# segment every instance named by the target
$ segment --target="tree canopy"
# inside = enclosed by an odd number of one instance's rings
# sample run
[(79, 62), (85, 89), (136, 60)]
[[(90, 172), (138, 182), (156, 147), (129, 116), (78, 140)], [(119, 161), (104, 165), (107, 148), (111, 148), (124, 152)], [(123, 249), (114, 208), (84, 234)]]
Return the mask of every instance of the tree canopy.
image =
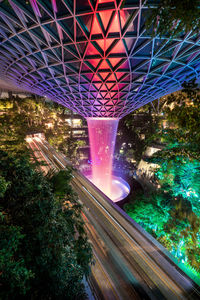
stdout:
[(91, 248), (84, 230), (84, 224), (81, 217), (81, 207), (69, 183), (71, 178), (70, 171), (63, 171), (61, 175), (56, 175), (64, 177), (65, 183), (65, 188), (61, 190), (57, 185), (58, 179), (54, 178), (50, 182), (30, 164), (27, 158), (11, 156), (0, 150), (0, 205), (1, 209), (0, 220), (1, 237), (0, 241), (1, 251), (0, 267), (1, 271), (0, 278), (1, 283), (0, 298), (5, 299), (80, 299), (84, 299), (84, 288), (82, 284), (83, 276), (89, 274), (89, 265), (92, 257)]
[(144, 194), (138, 194), (132, 199), (130, 203), (124, 205), (124, 208), (128, 215), (132, 218), (151, 234), (179, 260), (177, 261), (184, 263), (188, 269), (193, 271), (194, 274), (200, 278), (199, 268), (200, 262), (200, 239), (199, 235), (200, 227), (200, 221), (199, 217), (193, 210), (190, 202), (181, 195), (175, 196), (171, 193), (164, 191), (162, 187), (159, 192), (155, 192), (148, 195)]
[[(200, 109), (200, 92), (194, 80), (184, 84), (182, 90), (165, 97), (165, 99), (161, 99), (161, 109), (158, 113), (162, 112), (166, 128), (164, 128), (162, 121), (153, 133), (148, 136), (151, 142), (158, 141), (163, 144), (163, 149), (157, 152), (151, 158), (143, 158), (150, 162), (159, 165), (158, 169), (154, 173), (154, 182), (158, 188), (152, 193), (146, 194), (137, 194), (132, 197), (129, 203), (124, 206), (127, 213), (146, 230), (149, 232), (161, 243), (181, 262), (196, 275), (200, 278), (199, 265), (200, 267), (200, 185)], [(153, 113), (156, 113), (156, 106), (153, 102)]]
[(123, 143), (124, 151), (123, 157), (132, 156), (138, 164), (146, 148), (149, 144), (149, 140), (156, 131), (160, 120), (160, 116), (153, 113), (153, 108), (151, 104), (148, 104), (143, 107), (126, 116), (119, 122), (117, 139), (116, 142), (116, 151), (120, 152), (120, 148)]
[(185, 34), (192, 30), (198, 34), (200, 27), (200, 0), (161, 0), (153, 2), (149, 0), (150, 1), (146, 1), (147, 5), (151, 8), (147, 20), (146, 24), (147, 28), (152, 28), (153, 35), (174, 37), (181, 34)]
[(0, 130), (1, 134), (0, 145), (1, 149), (8, 151), (13, 151), (24, 152), (26, 147), (25, 143), (25, 139), (26, 135), (34, 133), (43, 132), (50, 141), (52, 145), (56, 144), (58, 147), (65, 141), (67, 136), (69, 136), (70, 132), (70, 127), (65, 124), (65, 126), (59, 126), (62, 121), (62, 115), (63, 111), (53, 103), (45, 103), (42, 99), (38, 100), (29, 97), (24, 99), (16, 97), (11, 99), (4, 99), (0, 100), (0, 108), (2, 112), (0, 118), (0, 122), (1, 126)]

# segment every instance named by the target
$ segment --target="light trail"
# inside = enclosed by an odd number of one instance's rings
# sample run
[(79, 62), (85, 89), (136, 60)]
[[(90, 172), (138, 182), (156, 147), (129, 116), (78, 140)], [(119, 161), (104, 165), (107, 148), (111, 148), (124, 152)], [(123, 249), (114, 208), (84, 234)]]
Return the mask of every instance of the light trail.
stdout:
[[(169, 257), (163, 247), (147, 238), (148, 234), (141, 230), (139, 226), (125, 217), (125, 213), (121, 211), (118, 207), (110, 202), (111, 201), (89, 181), (77, 171), (73, 170), (72, 181), (72, 185), (79, 195), (84, 205), (84, 211), (89, 221), (93, 226), (91, 230), (95, 230), (100, 239), (103, 241), (112, 261), (107, 260), (105, 267), (109, 269), (109, 275), (116, 279), (118, 274), (122, 274), (124, 285), (127, 288), (121, 288), (120, 294), (127, 293), (132, 294), (131, 290), (134, 279), (140, 287), (146, 295), (150, 295), (150, 299), (156, 299), (165, 298), (170, 300), (175, 299), (199, 299), (200, 295), (197, 287), (191, 279), (179, 269)], [(42, 146), (43, 142), (40, 142), (41, 151), (44, 151), (51, 161), (53, 160), (53, 164), (60, 165), (61, 169), (66, 167), (63, 162), (64, 158), (61, 159), (60, 155), (47, 145), (48, 150)], [(112, 263), (113, 268), (118, 271), (114, 272), (108, 266)], [(122, 299), (134, 299), (129, 296), (123, 296)], [(127, 286), (124, 281), (126, 281), (131, 283)], [(119, 286), (123, 286), (117, 280)], [(104, 251), (102, 249), (102, 256)]]
[[(82, 187), (96, 202), (101, 208), (104, 212), (104, 213), (108, 215), (111, 220), (117, 225), (117, 227), (114, 225), (117, 230), (121, 229), (125, 234), (125, 238), (129, 244), (130, 245), (129, 241), (126, 237), (127, 236), (136, 246), (136, 242), (135, 241), (129, 234), (121, 225), (101, 204), (83, 185)], [(181, 292), (181, 290), (180, 288), (177, 292), (177, 285), (175, 285), (167, 276), (164, 283), (170, 290), (173, 287), (174, 292), (177, 297), (178, 300)], [(162, 271), (162, 270), (157, 267), (156, 266), (154, 262), (148, 258), (148, 264), (151, 263), (151, 268), (153, 268), (154, 272), (160, 277), (162, 272), (162, 278), (164, 278), (165, 274)], [(140, 247), (139, 251), (140, 251), (139, 255), (142, 256), (143, 260), (147, 263), (147, 259), (143, 250)], [(137, 247), (135, 247), (135, 251), (139, 252), (138, 251)], [(159, 283), (154, 281), (155, 285), (156, 285)], [(142, 268), (145, 269), (145, 266)], [(182, 298), (183, 297), (179, 298), (182, 299)], [(162, 290), (162, 285), (161, 288)], [(171, 299), (173, 299), (172, 297)], [(172, 296), (173, 298), (173, 295)]]
[(60, 163), (63, 168), (67, 168), (66, 167), (55, 155), (52, 156)]

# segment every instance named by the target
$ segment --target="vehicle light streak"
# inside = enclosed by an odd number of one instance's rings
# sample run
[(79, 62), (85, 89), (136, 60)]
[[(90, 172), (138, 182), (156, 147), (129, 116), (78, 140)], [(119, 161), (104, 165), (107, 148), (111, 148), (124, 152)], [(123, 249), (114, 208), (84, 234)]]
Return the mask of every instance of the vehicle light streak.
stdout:
[(48, 151), (48, 148), (43, 144), (43, 145)]
[(95, 201), (103, 210), (114, 222), (126, 235), (128, 235), (129, 238), (135, 242), (129, 234), (117, 221), (108, 211), (109, 210), (105, 209), (103, 205), (86, 189), (88, 188), (85, 188), (82, 184), (82, 187)]
[[(95, 201), (101, 208), (104, 212), (113, 222), (116, 229), (117, 230), (119, 231), (119, 229), (124, 233), (123, 237), (132, 248), (131, 242), (135, 245), (134, 249), (139, 255), (142, 259), (144, 264), (143, 263), (143, 267), (140, 263), (141, 268), (145, 268), (146, 263), (147, 265), (151, 264), (151, 267), (156, 274), (160, 277), (161, 273), (162, 272), (160, 268), (156, 266), (156, 265), (149, 256), (148, 259), (144, 251), (136, 242), (132, 237), (127, 230), (124, 229), (121, 225), (101, 204), (82, 184), (82, 187)], [(163, 273), (161, 278), (164, 280), (166, 286), (170, 289), (174, 289), (173, 293), (174, 292), (177, 296), (177, 300), (179, 298), (177, 292), (176, 286), (173, 287), (173, 285), (171, 281), (171, 286), (167, 279), (168, 278), (164, 279), (165, 278), (165, 274)], [(156, 285), (155, 279), (154, 279), (152, 275), (151, 279), (154, 283)]]
[(66, 167), (54, 154), (53, 157), (64, 167), (62, 168), (66, 168)]
[[(74, 175), (73, 180), (71, 182), (72, 186), (78, 194), (83, 203), (84, 206), (89, 208), (84, 211), (93, 226), (101, 229), (98, 233), (102, 232), (102, 236), (103, 240), (107, 232), (108, 234), (105, 239), (109, 251), (114, 252), (117, 256), (120, 252), (121, 262), (124, 266), (128, 266), (128, 270), (134, 277), (137, 272), (136, 278), (142, 284), (141, 286), (148, 295), (152, 294), (154, 297), (150, 299), (161, 299), (163, 294), (166, 299), (187, 299), (193, 297), (192, 299), (199, 299), (199, 293), (192, 281), (186, 276), (184, 277), (180, 271), (174, 268), (175, 263), (168, 258), (166, 260), (166, 253), (156, 244), (150, 239), (134, 224), (125, 218), (123, 213), (118, 208), (81, 174), (77, 171), (73, 171)], [(51, 163), (56, 165), (56, 161), (58, 161), (62, 170), (62, 164), (59, 160), (55, 160), (55, 156), (60, 156), (51, 147), (47, 152), (46, 148), (39, 150), (44, 151), (47, 156), (52, 159)], [(124, 277), (129, 279), (129, 286), (132, 286), (132, 277)], [(134, 298), (126, 297), (121, 299), (136, 299)], [(106, 257), (109, 263), (109, 258), (106, 251)], [(118, 266), (119, 261), (118, 259), (115, 261)], [(95, 218), (91, 215), (94, 213)], [(109, 237), (113, 237), (109, 241)], [(127, 270), (125, 267), (126, 273), (127, 276)], [(53, 153), (55, 154), (53, 158)]]
[(39, 146), (38, 148), (38, 146), (34, 140), (34, 138), (32, 141), (33, 143), (36, 147), (44, 159), (44, 162), (45, 160), (48, 165), (49, 167), (51, 163), (49, 159), (43, 152), (43, 150), (42, 152)]

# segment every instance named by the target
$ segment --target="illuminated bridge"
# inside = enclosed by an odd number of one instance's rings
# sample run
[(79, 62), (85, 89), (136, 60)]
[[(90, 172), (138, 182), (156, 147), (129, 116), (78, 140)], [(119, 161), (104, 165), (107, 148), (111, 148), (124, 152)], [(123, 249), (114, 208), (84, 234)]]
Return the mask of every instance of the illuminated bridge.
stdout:
[(0, 75), (7, 81), (23, 89), (49, 98), (77, 112), (88, 119), (92, 161), (93, 175), (96, 185), (100, 186), (109, 196), (114, 192), (110, 190), (112, 170), (112, 158), (114, 150), (118, 120), (130, 112), (161, 96), (180, 89), (183, 82), (191, 79), (200, 77), (200, 34), (189, 32), (171, 40), (167, 34), (165, 36), (152, 38), (152, 29), (146, 30), (145, 23), (147, 14), (151, 9), (141, 0), (41, 0), (2, 0), (0, 4)]

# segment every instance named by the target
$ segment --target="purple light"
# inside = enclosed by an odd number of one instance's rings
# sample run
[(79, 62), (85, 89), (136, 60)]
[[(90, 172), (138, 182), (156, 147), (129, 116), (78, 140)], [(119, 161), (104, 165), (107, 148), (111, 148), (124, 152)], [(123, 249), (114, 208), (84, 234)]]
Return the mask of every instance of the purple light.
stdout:
[(111, 197), (113, 192), (111, 186), (112, 188), (112, 167), (114, 151), (118, 124), (119, 119), (111, 118), (87, 118), (88, 128), (89, 132), (90, 148), (91, 155), (92, 173), (92, 182), (99, 188), (109, 197)]
[(30, 0), (31, 6), (32, 4), (33, 10), (34, 10), (36, 15), (40, 17), (41, 17), (41, 14), (37, 4), (36, 0)]
[[(141, 1), (120, 1), (112, 0), (80, 1), (74, 0), (70, 1), (60, 0), (30, 0), (31, 8), (26, 1), (11, 3), (12, 7), (8, 12), (6, 2), (1, 2), (0, 13), (1, 28), (0, 47), (0, 75), (22, 89), (48, 97), (77, 112), (85, 117), (94, 117), (121, 118), (130, 112), (162, 96), (180, 89), (182, 82), (199, 77), (200, 66), (198, 62), (200, 50), (199, 39), (200, 35), (193, 32), (182, 34), (175, 39), (165, 36), (152, 38), (151, 34), (144, 26), (146, 17), (151, 8), (146, 7), (145, 1), (141, 6)], [(26, 70), (22, 67), (22, 63), (26, 68)]]
[(146, 17), (152, 8), (146, 6), (146, 2), (138, 0), (134, 1), (100, 0), (93, 1), (39, 0), (30, 0), (31, 8), (26, 1), (9, 1), (12, 7), (8, 10), (6, 1), (1, 2), (0, 13), (0, 21), (2, 25), (0, 29), (0, 77), (23, 89), (39, 95), (49, 97), (54, 101), (75, 111), (87, 118), (89, 129), (91, 152), (93, 181), (108, 195), (113, 195), (117, 188), (112, 188), (112, 163), (118, 120), (143, 105), (165, 95), (180, 89), (182, 83), (195, 78), (199, 79), (200, 73), (199, 57), (200, 51), (200, 33), (191, 32), (182, 34), (175, 39), (165, 36), (152, 38), (151, 32), (145, 28)]
[(52, 0), (52, 5), (55, 13), (57, 13), (57, 9), (56, 0)]

